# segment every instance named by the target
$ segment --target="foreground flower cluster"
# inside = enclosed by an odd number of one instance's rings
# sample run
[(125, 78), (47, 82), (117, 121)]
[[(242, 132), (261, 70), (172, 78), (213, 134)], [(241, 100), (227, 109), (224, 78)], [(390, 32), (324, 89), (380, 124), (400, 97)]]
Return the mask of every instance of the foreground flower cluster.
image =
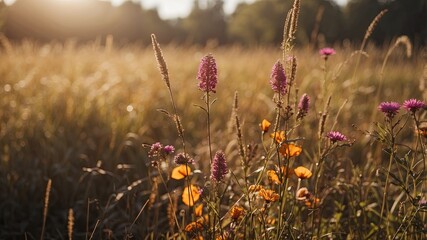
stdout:
[[(259, 140), (246, 140), (238, 111), (238, 95), (235, 96), (232, 122), (236, 134), (224, 144), (224, 139), (213, 138), (211, 123), (211, 110), (216, 102), (214, 98), (218, 85), (218, 72), (216, 60), (211, 53), (201, 59), (197, 78), (197, 85), (202, 95), (203, 104), (197, 105), (202, 111), (202, 116), (206, 121), (206, 140), (203, 152), (197, 152), (187, 147), (184, 131), (175, 103), (172, 116), (182, 143), (181, 147), (155, 143), (150, 146), (149, 155), (155, 175), (159, 175), (167, 192), (169, 236), (196, 239), (304, 239), (320, 239), (322, 235), (330, 235), (337, 238), (350, 237), (364, 239), (375, 235), (379, 238), (393, 234), (400, 236), (406, 232), (401, 229), (414, 222), (406, 220), (409, 216), (413, 219), (419, 218), (420, 211), (425, 210), (424, 197), (418, 190), (424, 183), (421, 177), (425, 171), (425, 139), (421, 139), (427, 130), (420, 119), (420, 113), (427, 107), (423, 101), (415, 99), (405, 100), (402, 105), (408, 112), (399, 117), (400, 104), (396, 102), (381, 102), (377, 109), (385, 115), (385, 123), (377, 123), (378, 130), (367, 133), (384, 145), (384, 152), (390, 156), (388, 167), (384, 168), (380, 161), (378, 168), (379, 184), (383, 185), (375, 196), (363, 195), (362, 178), (366, 173), (356, 172), (354, 168), (342, 155), (354, 142), (349, 136), (336, 129), (336, 122), (331, 126), (328, 120), (331, 95), (327, 102), (295, 91), (297, 59), (294, 55), (274, 62), (269, 81), (274, 114), (259, 120)], [(395, 211), (389, 206), (390, 200), (388, 196), (390, 189), (396, 190), (391, 181), (400, 183), (403, 197), (408, 210), (403, 221), (394, 220), (390, 215)], [(408, 150), (399, 150), (397, 141), (400, 133), (411, 118), (415, 124), (416, 151)], [(340, 216), (352, 212), (353, 224), (358, 224), (360, 216), (376, 227), (369, 233), (355, 229), (355, 233), (337, 234), (346, 231), (343, 225), (338, 224)], [(306, 142), (304, 135), (311, 133), (312, 126), (304, 127), (315, 112), (313, 101), (320, 106), (319, 121), (316, 125), (318, 138), (316, 142)], [(331, 48), (324, 48), (319, 51), (326, 70), (326, 60), (337, 52)], [(393, 164), (401, 155), (411, 159)], [(385, 227), (391, 224), (399, 226), (395, 230)], [(343, 178), (357, 178), (348, 183)], [(166, 83), (173, 101), (170, 84)], [(178, 186), (171, 191), (169, 186)], [(365, 202), (380, 202), (368, 205)], [(397, 169), (399, 176), (392, 171)], [(330, 225), (333, 220), (337, 225)]]

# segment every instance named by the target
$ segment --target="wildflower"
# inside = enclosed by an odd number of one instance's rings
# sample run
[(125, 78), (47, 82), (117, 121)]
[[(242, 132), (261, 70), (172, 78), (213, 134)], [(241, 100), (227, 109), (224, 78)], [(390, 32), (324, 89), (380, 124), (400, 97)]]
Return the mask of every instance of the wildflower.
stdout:
[(334, 143), (340, 141), (347, 141), (347, 137), (341, 133), (337, 131), (333, 131), (329, 132), (326, 136), (328, 138), (329, 138), (332, 143)]
[(301, 179), (307, 179), (311, 177), (312, 176), (312, 172), (308, 169), (302, 166), (295, 168), (294, 171), (296, 176)]
[(310, 101), (310, 97), (306, 94), (304, 93), (301, 97), (298, 104), (298, 110), (297, 119), (301, 119), (308, 113)]
[(263, 120), (260, 125), (261, 129), (263, 133), (268, 132), (269, 128), (271, 124), (268, 120), (264, 119)]
[(337, 52), (332, 48), (326, 47), (327, 48), (323, 48), (319, 50), (319, 54), (326, 60), (327, 60), (329, 56), (333, 55)]
[(190, 157), (191, 156), (186, 153), (181, 153), (177, 154), (174, 158), (174, 162), (177, 164), (190, 164), (194, 163), (194, 159)]
[(258, 194), (259, 196), (263, 197), (266, 202), (268, 203), (277, 201), (279, 199), (279, 195), (275, 192), (272, 190), (261, 189)]
[(270, 84), (273, 91), (278, 93), (281, 94), (285, 94), (286, 92), (287, 79), (286, 78), (285, 71), (282, 64), (281, 65), (280, 61), (277, 61), (274, 65), (272, 71), (270, 80)]
[(400, 108), (400, 104), (396, 102), (382, 102), (378, 107), (378, 109), (382, 112), (390, 119), (392, 119), (398, 112)]
[(163, 149), (163, 150), (167, 156), (168, 155), (174, 153), (175, 149), (174, 146), (170, 145), (166, 145)]
[(282, 144), (279, 149), (279, 151), (282, 155), (286, 157), (290, 157), (299, 156), (302, 151), (302, 148), (297, 146), (293, 144)]
[(152, 144), (150, 150), (148, 154), (149, 157), (152, 158), (159, 157), (161, 154), (163, 147), (161, 143), (159, 142), (155, 142), (157, 143)]
[(201, 217), (203, 213), (203, 204), (199, 204), (196, 208), (195, 206), (194, 213), (196, 217)]
[(193, 206), (195, 202), (196, 202), (199, 200), (200, 196), (199, 188), (196, 186), (192, 184), (189, 186), (184, 188), (182, 195), (182, 200), (185, 205), (189, 206)]
[(228, 172), (226, 160), (225, 158), (225, 154), (221, 151), (217, 151), (213, 160), (211, 168), (211, 180), (217, 182), (219, 182), (223, 180), (225, 176)]
[(217, 70), (216, 62), (212, 55), (210, 54), (202, 58), (199, 67), (197, 78), (199, 81), (198, 86), (200, 90), (207, 93), (211, 92), (216, 93), (215, 89), (218, 81)]
[(311, 195), (311, 194), (306, 187), (303, 187), (299, 189), (298, 190), (296, 193), (296, 199), (300, 201), (305, 201), (310, 199)]
[(172, 170), (171, 178), (177, 180), (183, 179), (184, 178), (189, 175), (190, 175), (191, 171), (191, 168), (185, 165), (181, 165), (176, 167)]
[(202, 226), (204, 225), (198, 222), (192, 222), (188, 224), (184, 229), (184, 231), (188, 232), (193, 233), (200, 231), (202, 231), (204, 227)]
[(239, 206), (233, 206), (230, 211), (230, 215), (233, 220), (236, 221), (245, 214), (245, 212), (244, 208), (243, 208)]
[(260, 191), (263, 187), (260, 185), (250, 185), (248, 189), (249, 192), (256, 192)]
[(274, 170), (268, 170), (267, 173), (268, 179), (271, 184), (280, 184), (280, 181), (278, 176)]
[(271, 134), (270, 133), (271, 138), (274, 138), (275, 139), (277, 143), (283, 143), (281, 142), (285, 141), (285, 132), (283, 131), (279, 131), (281, 132), (275, 132)]
[(403, 106), (403, 107), (409, 111), (413, 112), (414, 113), (418, 110), (424, 107), (425, 107), (425, 103), (422, 101), (415, 99), (411, 99), (404, 101)]

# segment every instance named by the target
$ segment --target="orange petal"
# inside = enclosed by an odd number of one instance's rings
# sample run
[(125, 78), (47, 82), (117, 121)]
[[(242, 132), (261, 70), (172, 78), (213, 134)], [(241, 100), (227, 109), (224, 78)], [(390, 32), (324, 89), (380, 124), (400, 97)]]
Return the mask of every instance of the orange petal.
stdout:
[(196, 202), (199, 200), (200, 196), (199, 189), (198, 187), (194, 185), (190, 185), (189, 187), (185, 187), (182, 194), (182, 202), (188, 206), (193, 206), (195, 202)]
[(203, 212), (203, 204), (198, 205), (196, 208), (195, 206), (194, 212), (196, 217), (201, 217)]
[(274, 138), (278, 144), (279, 143), (280, 143), (284, 141), (285, 139), (285, 132), (283, 131), (279, 131), (281, 132), (275, 132), (271, 134), (270, 133), (271, 138)]
[(191, 168), (185, 165), (179, 165), (181, 166), (175, 167), (172, 171), (171, 179), (172, 178), (178, 180), (182, 179), (189, 175), (191, 172)]
[(269, 182), (276, 184), (280, 184), (279, 178), (277, 174), (274, 170), (268, 170), (267, 173), (268, 178)]
[(302, 166), (295, 168), (294, 171), (297, 177), (301, 179), (306, 179), (311, 177), (312, 176), (312, 172), (308, 169)]
[(279, 152), (284, 156), (288, 156), (290, 157), (299, 156), (302, 151), (302, 148), (297, 146), (293, 144), (284, 144), (280, 147)]
[(261, 129), (263, 132), (267, 132), (268, 131), (271, 124), (268, 120), (264, 119), (263, 119), (260, 125)]

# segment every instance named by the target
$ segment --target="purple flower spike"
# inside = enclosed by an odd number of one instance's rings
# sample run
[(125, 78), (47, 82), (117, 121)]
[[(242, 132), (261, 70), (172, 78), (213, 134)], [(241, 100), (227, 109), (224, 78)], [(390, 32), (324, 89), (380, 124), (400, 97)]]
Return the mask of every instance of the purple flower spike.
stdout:
[(337, 52), (332, 48), (326, 47), (327, 48), (323, 48), (319, 50), (319, 54), (322, 56), (326, 59), (331, 55), (333, 55)]
[(215, 182), (219, 182), (223, 180), (228, 171), (225, 155), (222, 151), (217, 151), (213, 160), (211, 168), (211, 180)]
[(310, 102), (310, 97), (306, 94), (304, 93), (301, 97), (299, 102), (298, 105), (298, 118), (302, 118), (303, 117), (308, 113)]
[(404, 101), (403, 106), (403, 107), (409, 111), (414, 112), (415, 112), (420, 109), (425, 107), (425, 103), (422, 101), (415, 99), (411, 99)]
[(194, 163), (194, 159), (189, 155), (185, 153), (178, 153), (174, 158), (174, 162), (177, 164), (192, 164)]
[(400, 104), (396, 102), (382, 102), (378, 107), (378, 109), (382, 112), (390, 119), (392, 119), (398, 112), (400, 108)]
[(164, 147), (163, 150), (167, 155), (174, 153), (175, 149), (174, 146), (170, 145), (168, 145)]
[(286, 78), (285, 71), (282, 64), (279, 62), (281, 61), (277, 61), (274, 65), (272, 71), (270, 81), (271, 87), (273, 91), (281, 94), (285, 94), (286, 92), (287, 79)]
[(210, 54), (202, 58), (199, 67), (197, 78), (199, 81), (198, 86), (200, 90), (207, 93), (211, 92), (216, 93), (215, 89), (218, 81), (217, 70), (216, 62), (212, 55)]
[(347, 137), (341, 133), (337, 131), (332, 131), (328, 133), (326, 137), (329, 138), (332, 143), (334, 143), (340, 141), (347, 141)]

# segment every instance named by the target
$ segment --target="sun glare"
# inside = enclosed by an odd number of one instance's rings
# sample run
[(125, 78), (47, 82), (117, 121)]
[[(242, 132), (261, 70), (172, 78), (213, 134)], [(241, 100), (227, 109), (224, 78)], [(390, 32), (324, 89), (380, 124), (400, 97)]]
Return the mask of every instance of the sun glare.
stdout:
[(3, 0), (3, 2), (7, 5), (13, 5), (11, 4), (15, 3), (16, 0)]

